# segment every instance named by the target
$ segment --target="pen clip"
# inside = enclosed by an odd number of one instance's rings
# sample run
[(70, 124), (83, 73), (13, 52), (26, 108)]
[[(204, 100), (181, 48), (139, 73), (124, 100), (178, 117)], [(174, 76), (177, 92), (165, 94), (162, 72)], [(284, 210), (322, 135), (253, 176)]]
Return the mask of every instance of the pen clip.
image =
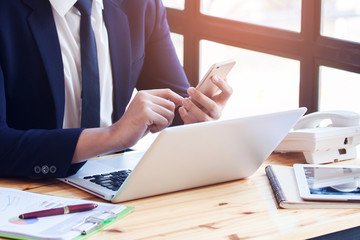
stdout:
[(109, 220), (117, 217), (117, 215), (115, 213), (107, 211), (101, 213), (97, 216), (89, 216), (84, 218), (83, 221), (78, 224), (72, 228), (72, 230), (81, 232), (82, 235), (84, 235), (88, 234), (92, 231), (100, 227)]

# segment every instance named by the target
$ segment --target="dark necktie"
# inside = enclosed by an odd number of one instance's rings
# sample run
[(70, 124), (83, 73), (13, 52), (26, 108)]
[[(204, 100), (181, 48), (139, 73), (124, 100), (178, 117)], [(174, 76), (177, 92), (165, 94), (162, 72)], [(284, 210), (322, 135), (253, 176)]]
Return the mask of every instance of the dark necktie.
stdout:
[(100, 127), (100, 98), (99, 75), (97, 56), (96, 45), (94, 34), (91, 25), (91, 12), (92, 0), (78, 0), (74, 6), (81, 12), (80, 33), (81, 61), (82, 83), (82, 104), (81, 127), (85, 128)]

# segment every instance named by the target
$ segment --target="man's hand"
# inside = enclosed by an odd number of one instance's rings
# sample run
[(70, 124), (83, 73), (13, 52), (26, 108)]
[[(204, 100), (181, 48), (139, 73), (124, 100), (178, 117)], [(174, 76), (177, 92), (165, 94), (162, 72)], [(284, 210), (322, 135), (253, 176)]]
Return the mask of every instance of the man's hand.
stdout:
[(183, 99), (181, 96), (168, 89), (161, 89), (157, 90), (153, 90), (139, 91), (129, 105), (122, 118), (112, 126), (115, 135), (120, 133), (122, 145), (126, 148), (130, 147), (149, 132), (153, 133), (158, 132), (171, 125), (174, 118), (175, 109), (180, 105)]
[(219, 119), (224, 108), (233, 91), (230, 85), (225, 81), (221, 80), (215, 76), (211, 79), (214, 84), (221, 90), (210, 97), (206, 96), (199, 91), (192, 87), (188, 88), (188, 93), (190, 97), (183, 100), (182, 103), (182, 107), (179, 108), (179, 112), (181, 117), (185, 124), (200, 122)]
[(108, 127), (100, 128), (85, 129), (81, 134), (74, 154), (73, 163), (82, 161), (100, 154), (124, 150), (134, 145), (135, 143), (149, 132), (155, 133), (169, 126), (172, 122), (174, 118), (174, 110), (183, 102), (183, 97), (168, 89), (160, 89), (158, 90), (153, 90), (139, 91), (135, 96), (129, 105), (122, 118), (112, 125)]

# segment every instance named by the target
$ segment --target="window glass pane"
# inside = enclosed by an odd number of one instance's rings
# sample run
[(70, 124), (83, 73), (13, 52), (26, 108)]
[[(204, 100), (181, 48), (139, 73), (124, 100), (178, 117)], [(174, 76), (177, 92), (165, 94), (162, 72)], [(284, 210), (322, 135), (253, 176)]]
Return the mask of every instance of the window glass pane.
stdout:
[(183, 65), (184, 46), (184, 40), (183, 35), (178, 34), (174, 33), (171, 33), (171, 38), (175, 47), (176, 52), (180, 62)]
[(320, 69), (320, 89), (319, 106), (319, 110), (323, 111), (334, 110), (345, 110), (354, 111), (360, 113), (360, 96), (359, 92), (360, 86), (360, 74), (350, 72), (332, 68), (321, 66)]
[(360, 0), (322, 0), (322, 29), (321, 31), (322, 35), (335, 38), (356, 42), (360, 42)]
[(222, 118), (229, 118), (247, 115), (278, 111), (295, 108), (299, 107), (299, 72), (300, 66), (299, 61), (279, 57), (229, 46), (208, 41), (202, 40), (200, 44), (200, 76), (202, 77), (213, 63), (229, 59), (235, 59), (237, 63), (228, 76), (228, 81), (234, 91), (223, 113)]
[(245, 22), (293, 31), (300, 32), (301, 28), (301, 0), (201, 0), (201, 12), (208, 15)]
[(173, 8), (181, 10), (184, 10), (184, 0), (162, 0), (163, 3), (165, 7)]

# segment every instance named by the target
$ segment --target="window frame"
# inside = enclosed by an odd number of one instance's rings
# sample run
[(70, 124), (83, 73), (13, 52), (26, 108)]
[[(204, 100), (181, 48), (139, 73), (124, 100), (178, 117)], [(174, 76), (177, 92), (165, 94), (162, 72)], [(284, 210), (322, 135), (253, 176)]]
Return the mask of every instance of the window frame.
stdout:
[(360, 73), (360, 43), (357, 43), (321, 36), (321, 0), (315, 0), (309, 1), (303, 0), (301, 6), (301, 29), (300, 33), (231, 20), (205, 15), (200, 12), (200, 0), (185, 0), (185, 5), (184, 10), (179, 10), (167, 8), (167, 16), (171, 32), (184, 35), (184, 70), (192, 86), (195, 86), (199, 80), (200, 48), (200, 40), (206, 40), (254, 51), (275, 55), (300, 61), (300, 69), (299, 106), (308, 108), (308, 112), (314, 112), (319, 110), (319, 72), (320, 66), (330, 67), (357, 73)]

